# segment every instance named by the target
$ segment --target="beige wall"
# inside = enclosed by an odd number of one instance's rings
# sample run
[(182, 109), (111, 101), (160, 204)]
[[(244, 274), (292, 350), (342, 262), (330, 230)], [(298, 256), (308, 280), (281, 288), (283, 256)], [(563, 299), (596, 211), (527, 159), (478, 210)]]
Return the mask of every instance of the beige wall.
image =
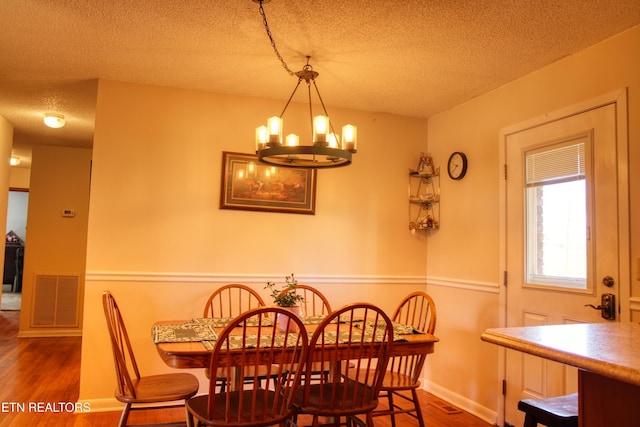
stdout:
[(31, 171), (30, 167), (11, 167), (10, 174), (9, 187), (12, 188), (24, 189), (28, 189), (30, 185), (30, 175)]
[[(461, 182), (442, 178), (441, 228), (428, 242), (428, 258), (427, 262), (428, 290), (438, 303), (438, 336), (442, 339), (435, 354), (428, 359), (427, 379), (429, 387), (453, 401), (484, 415), (496, 410), (499, 396), (498, 349), (479, 340), (480, 335), (486, 328), (498, 326), (499, 314), (500, 255), (499, 190), (502, 168), (499, 162), (499, 133), (501, 128), (532, 118), (623, 88), (628, 88), (629, 122), (629, 151), (631, 208), (630, 212), (631, 260), (640, 259), (640, 168), (640, 77), (640, 26), (542, 69), (492, 92), (431, 118), (429, 122), (429, 148), (435, 159), (444, 165), (451, 151), (464, 151), (469, 159), (469, 172)], [(634, 265), (632, 301), (640, 296), (637, 260)], [(632, 278), (620, 278), (627, 285)]]
[[(255, 128), (282, 108), (282, 103), (246, 97), (217, 95), (203, 92), (103, 81), (99, 85), (94, 147), (87, 255), (87, 268), (80, 398), (92, 400), (92, 408), (113, 406), (114, 379), (100, 297), (102, 290), (111, 289), (122, 306), (137, 353), (147, 372), (168, 371), (151, 344), (150, 329), (153, 321), (164, 319), (187, 319), (201, 314), (206, 297), (223, 282), (249, 283), (267, 298), (266, 280), (283, 281), (292, 271), (302, 281), (313, 284), (326, 293), (335, 307), (359, 300), (372, 301), (391, 312), (406, 293), (425, 288), (426, 235), (409, 233), (407, 200), (408, 168), (416, 166), (419, 152), (426, 149), (426, 121), (383, 114), (357, 112), (328, 108), (333, 121), (342, 125), (348, 122), (358, 125), (359, 151), (350, 167), (318, 172), (316, 215), (304, 215), (227, 210), (219, 209), (222, 151), (253, 152)], [(306, 132), (308, 116), (307, 106), (291, 105), (285, 116), (285, 132), (295, 132), (295, 121)]]
[[(79, 275), (81, 290), (84, 280), (91, 157), (91, 149), (85, 149), (45, 146), (34, 146), (32, 154), (32, 162), (27, 223), (28, 246), (25, 251), (22, 297), (23, 298), (19, 336), (77, 335), (81, 334), (81, 326), (76, 328), (31, 327), (32, 303), (35, 275)], [(62, 209), (71, 209), (75, 211), (75, 218), (62, 217)]]

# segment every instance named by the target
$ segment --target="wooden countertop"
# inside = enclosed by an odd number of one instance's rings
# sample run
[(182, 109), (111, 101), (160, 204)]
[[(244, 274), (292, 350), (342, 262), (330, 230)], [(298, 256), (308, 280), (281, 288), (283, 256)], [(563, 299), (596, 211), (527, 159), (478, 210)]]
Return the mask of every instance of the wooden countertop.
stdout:
[(481, 336), (481, 340), (569, 365), (607, 377), (640, 386), (640, 324), (611, 322), (607, 323), (552, 325), (487, 329)]

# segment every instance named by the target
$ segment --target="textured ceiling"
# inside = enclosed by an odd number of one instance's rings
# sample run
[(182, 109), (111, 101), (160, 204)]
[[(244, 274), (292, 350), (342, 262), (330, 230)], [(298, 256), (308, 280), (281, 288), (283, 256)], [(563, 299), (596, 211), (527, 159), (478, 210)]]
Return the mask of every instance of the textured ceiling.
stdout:
[[(343, 107), (426, 118), (482, 94), (640, 23), (640, 1), (636, 0), (377, 0), (272, 0), (263, 5), (275, 40), (285, 61), (294, 72), (302, 68), (308, 54), (314, 69), (320, 73), (317, 83), (328, 107)], [(286, 100), (296, 81), (280, 66), (265, 33), (257, 2), (250, 0), (64, 0), (1, 0), (0, 5), (0, 114), (14, 125), (15, 149), (37, 143), (87, 147), (91, 145), (98, 78), (235, 94), (241, 94)], [(67, 126), (55, 131), (42, 126), (42, 115), (49, 110), (67, 115)]]

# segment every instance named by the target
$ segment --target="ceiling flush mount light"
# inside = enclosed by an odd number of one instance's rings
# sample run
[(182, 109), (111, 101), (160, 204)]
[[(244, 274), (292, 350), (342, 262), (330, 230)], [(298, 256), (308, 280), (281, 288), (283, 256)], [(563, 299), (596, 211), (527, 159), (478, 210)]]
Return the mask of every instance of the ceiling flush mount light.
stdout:
[(20, 164), (21, 162), (20, 158), (16, 156), (12, 156), (10, 159), (10, 165), (12, 166), (16, 166)]
[[(307, 56), (307, 62), (301, 71), (295, 72), (290, 70), (278, 51), (274, 40), (271, 34), (263, 7), (269, 0), (252, 0), (260, 5), (259, 11), (262, 16), (265, 29), (273, 47), (275, 53), (285, 69), (290, 75), (298, 77), (298, 81), (281, 114), (268, 119), (266, 126), (261, 126), (256, 129), (256, 153), (261, 162), (282, 166), (309, 168), (323, 168), (347, 166), (351, 163), (352, 153), (357, 153), (357, 128), (352, 125), (346, 125), (342, 127), (342, 135), (338, 136), (335, 132), (315, 80), (319, 75), (309, 63), (310, 57)], [(307, 86), (312, 140), (309, 145), (300, 145), (300, 139), (298, 135), (290, 134), (283, 140), (283, 116), (298, 88), (304, 80)], [(312, 105), (312, 85), (324, 113), (314, 116)]]
[(65, 124), (65, 119), (64, 115), (52, 113), (45, 113), (44, 117), (44, 121), (45, 125), (51, 128), (60, 128), (64, 126)]

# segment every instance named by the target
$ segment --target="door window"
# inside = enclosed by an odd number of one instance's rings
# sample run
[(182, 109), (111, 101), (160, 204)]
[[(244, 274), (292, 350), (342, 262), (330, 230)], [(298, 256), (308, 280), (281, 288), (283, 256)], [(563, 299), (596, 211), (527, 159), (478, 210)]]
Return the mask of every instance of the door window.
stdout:
[(525, 182), (526, 224), (526, 270), (525, 286), (538, 286), (567, 288), (579, 290), (587, 290), (587, 241), (588, 237), (587, 206), (586, 164), (589, 140), (584, 136), (579, 138), (539, 147), (525, 152), (526, 178)]

